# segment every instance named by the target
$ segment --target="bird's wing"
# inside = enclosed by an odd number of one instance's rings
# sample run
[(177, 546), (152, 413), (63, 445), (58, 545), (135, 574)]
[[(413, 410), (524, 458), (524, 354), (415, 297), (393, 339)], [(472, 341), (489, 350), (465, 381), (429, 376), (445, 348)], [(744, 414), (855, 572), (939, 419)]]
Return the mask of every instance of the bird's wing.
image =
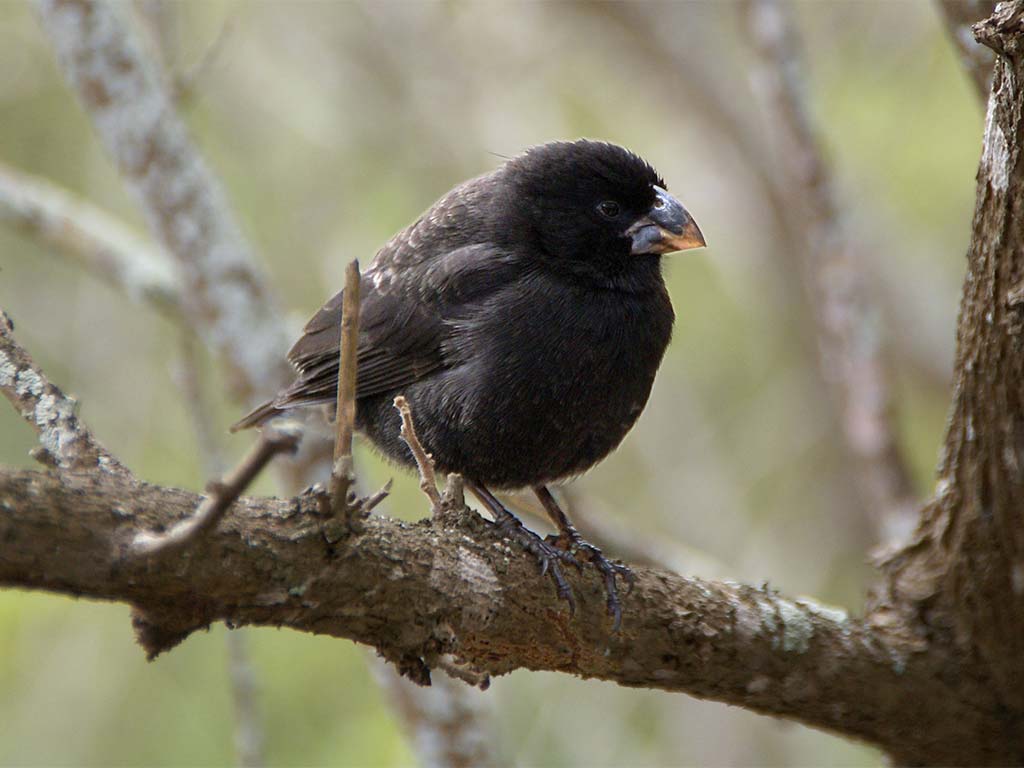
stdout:
[[(401, 251), (417, 242), (407, 236), (396, 254), (383, 252), (361, 278), (360, 327), (357, 364), (357, 398), (362, 398), (394, 391), (443, 368), (458, 364), (460, 352), (448, 343), (454, 327), (453, 320), (463, 317), (495, 291), (506, 288), (521, 270), (517, 259), (493, 244), (471, 244), (415, 261)], [(311, 319), (287, 357), (300, 374), (295, 382), (273, 402), (276, 409), (333, 402), (336, 396), (343, 291), (338, 293)]]

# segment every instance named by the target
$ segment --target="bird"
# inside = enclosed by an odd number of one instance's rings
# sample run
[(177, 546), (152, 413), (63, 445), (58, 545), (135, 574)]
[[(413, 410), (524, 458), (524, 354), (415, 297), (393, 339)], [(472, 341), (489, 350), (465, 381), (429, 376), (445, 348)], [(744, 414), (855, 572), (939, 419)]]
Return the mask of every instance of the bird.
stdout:
[[(573, 613), (576, 605), (561, 566), (591, 564), (603, 577), (609, 613), (618, 631), (622, 613), (616, 579), (633, 584), (633, 572), (584, 539), (559, 506), (549, 487), (580, 475), (611, 453), (634, 425), (645, 406), (672, 333), (675, 315), (662, 274), (662, 255), (706, 246), (698, 225), (651, 165), (636, 153), (610, 142), (581, 139), (536, 145), (485, 174), (455, 186), (380, 249), (360, 279), (360, 318), (357, 351), (356, 428), (386, 457), (409, 468), (416, 467), (409, 447), (400, 436), (401, 416), (393, 406), (396, 395), (404, 396), (414, 414), (418, 438), (441, 474), (456, 473), (491, 514), (500, 533), (533, 554)], [(333, 296), (309, 321), (287, 357), (297, 373), (293, 384), (234, 424), (232, 431), (258, 426), (290, 410), (336, 402), (343, 291)], [(559, 531), (544, 538), (526, 527), (493, 492), (531, 489)]]

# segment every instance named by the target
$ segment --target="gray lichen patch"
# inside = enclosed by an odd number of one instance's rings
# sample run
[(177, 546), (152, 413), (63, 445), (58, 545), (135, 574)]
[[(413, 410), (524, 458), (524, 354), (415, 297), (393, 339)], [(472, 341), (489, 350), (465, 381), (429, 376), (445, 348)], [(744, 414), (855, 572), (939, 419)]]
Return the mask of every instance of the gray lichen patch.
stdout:
[(825, 605), (808, 598), (800, 598), (795, 601), (795, 604), (805, 609), (811, 613), (839, 625), (846, 625), (849, 620), (849, 615), (846, 610), (836, 606)]
[(18, 397), (24, 398), (30, 396), (36, 397), (40, 396), (43, 391), (44, 383), (41, 377), (34, 371), (28, 368), (18, 371), (16, 379), (15, 392)]
[(0, 350), (0, 387), (9, 388), (14, 382), (17, 375), (17, 368), (14, 364), (4, 352)]
[(787, 600), (779, 598), (776, 602), (777, 610), (782, 622), (782, 647), (785, 652), (791, 652), (802, 653), (807, 651), (814, 632), (813, 624), (809, 618), (799, 606)]

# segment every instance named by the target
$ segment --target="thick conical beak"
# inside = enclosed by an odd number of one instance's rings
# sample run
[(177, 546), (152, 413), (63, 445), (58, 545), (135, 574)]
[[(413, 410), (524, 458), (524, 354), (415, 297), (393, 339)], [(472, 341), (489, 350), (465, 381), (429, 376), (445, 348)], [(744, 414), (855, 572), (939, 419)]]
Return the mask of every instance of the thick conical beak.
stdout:
[(679, 201), (662, 188), (655, 187), (657, 196), (650, 210), (627, 229), (625, 234), (632, 239), (631, 253), (635, 255), (646, 254), (663, 254), (707, 246), (706, 242), (697, 224)]

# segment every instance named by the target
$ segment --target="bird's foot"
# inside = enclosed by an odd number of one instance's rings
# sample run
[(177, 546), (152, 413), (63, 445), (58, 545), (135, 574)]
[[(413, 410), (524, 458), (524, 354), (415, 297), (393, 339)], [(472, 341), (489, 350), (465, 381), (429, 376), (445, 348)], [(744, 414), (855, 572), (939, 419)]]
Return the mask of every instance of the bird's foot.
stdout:
[(561, 563), (570, 564), (581, 570), (581, 564), (571, 551), (553, 545), (526, 527), (513, 514), (507, 513), (498, 517), (494, 524), (505, 537), (513, 541), (535, 557), (541, 568), (541, 575), (549, 573), (555, 584), (558, 597), (568, 603), (570, 616), (575, 614), (576, 604), (571, 588), (562, 572)]
[(635, 576), (630, 568), (621, 563), (608, 560), (598, 547), (584, 540), (576, 530), (570, 528), (570, 531), (548, 536), (545, 540), (546, 544), (563, 552), (570, 554), (577, 563), (581, 560), (594, 566), (602, 576), (605, 584), (607, 612), (613, 619), (613, 632), (617, 632), (621, 626), (622, 610), (615, 579), (620, 578), (627, 584), (627, 595), (632, 592), (635, 582)]

